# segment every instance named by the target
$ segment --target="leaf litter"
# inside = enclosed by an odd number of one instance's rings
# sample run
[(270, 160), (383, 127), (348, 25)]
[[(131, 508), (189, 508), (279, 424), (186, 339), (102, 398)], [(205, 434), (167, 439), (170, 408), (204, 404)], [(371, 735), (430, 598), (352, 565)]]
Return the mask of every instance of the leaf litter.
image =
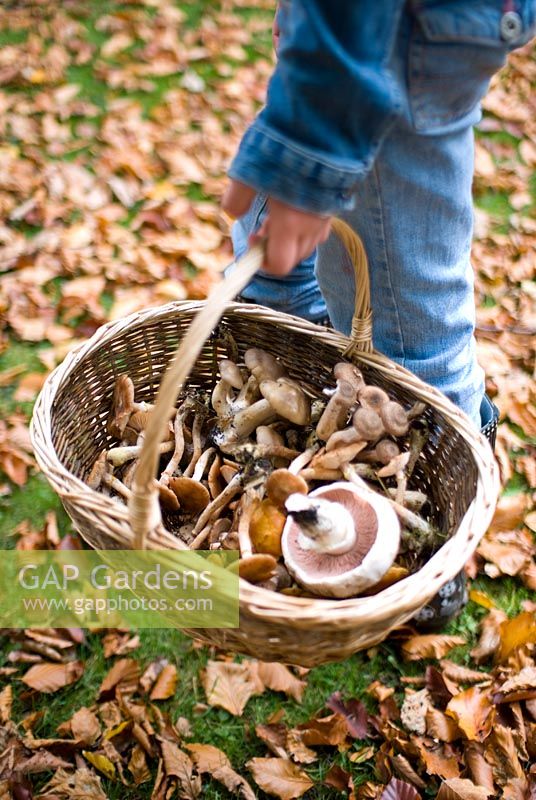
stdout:
[[(39, 3), (40, 25), (36, 32), (33, 3), (16, 4), (0, 21), (0, 32), (16, 30), (24, 41), (4, 45), (0, 53), (0, 354), (16, 341), (36, 345), (42, 367), (10, 364), (0, 374), (0, 388), (12, 392), (16, 409), (0, 419), (0, 476), (6, 497), (36, 470), (29, 441), (27, 404), (32, 402), (46, 375), (75, 346), (105, 322), (168, 300), (204, 298), (232, 256), (227, 227), (217, 208), (227, 166), (246, 123), (262, 103), (271, 65), (270, 48), (257, 44), (257, 58), (249, 60), (245, 49), (261, 32), (268, 36), (270, 2), (251, 0), (207, 9), (196, 27), (188, 27), (185, 12), (169, 0), (139, 0), (123, 8), (114, 3), (94, 20), (94, 36), (82, 4), (74, 0), (61, 9), (46, 0)], [(466, 667), (448, 660), (465, 636), (407, 636), (396, 642), (400, 659), (430, 659), (418, 691), (402, 682), (397, 686), (370, 685), (367, 702), (334, 692), (312, 718), (291, 727), (279, 717), (256, 725), (257, 755), (236, 771), (224, 751), (211, 744), (191, 742), (190, 722), (182, 716), (174, 724), (161, 703), (173, 702), (180, 680), (176, 665), (161, 659), (142, 666), (134, 656), (140, 641), (135, 633), (115, 630), (102, 635), (105, 657), (115, 660), (90, 706), (79, 706), (59, 728), (60, 739), (34, 738), (41, 711), (26, 714), (20, 727), (12, 721), (14, 696), (39, 698), (75, 686), (84, 677), (83, 631), (11, 632), (14, 648), (1, 677), (9, 681), (0, 693), (3, 746), (0, 756), (0, 788), (25, 798), (105, 798), (108, 778), (135, 786), (154, 781), (153, 798), (200, 796), (206, 775), (244, 798), (256, 797), (249, 780), (274, 797), (300, 797), (319, 782), (313, 766), (331, 753), (345, 757), (344, 767), (333, 765), (322, 782), (356, 799), (413, 800), (433, 791), (439, 800), (536, 797), (536, 625), (534, 604), (510, 618), (476, 589), (472, 597), (486, 613)], [(528, 187), (536, 162), (535, 63), (531, 44), (513, 55), (488, 92), (476, 150), (475, 193), (478, 207), (475, 246), (478, 357), (487, 374), (487, 389), (501, 410), (497, 452), (504, 483), (516, 488), (505, 493), (470, 570), (498, 580), (507, 575), (533, 592), (536, 588), (534, 493), (536, 487), (535, 278), (536, 208)], [(300, 704), (307, 689), (307, 676), (282, 664), (210, 659), (199, 678), (205, 692), (204, 712), (245, 716), (251, 699), (269, 690)], [(16, 527), (18, 548), (57, 548), (59, 539), (53, 511), (41, 527), (26, 521)], [(508, 226), (491, 201), (498, 194), (507, 198)], [(374, 769), (375, 780), (362, 780), (355, 770), (365, 762)], [(37, 791), (31, 782), (52, 770), (55, 776)], [(244, 4), (256, 8), (247, 18), (235, 11)], [(59, 546), (79, 546), (68, 537)]]

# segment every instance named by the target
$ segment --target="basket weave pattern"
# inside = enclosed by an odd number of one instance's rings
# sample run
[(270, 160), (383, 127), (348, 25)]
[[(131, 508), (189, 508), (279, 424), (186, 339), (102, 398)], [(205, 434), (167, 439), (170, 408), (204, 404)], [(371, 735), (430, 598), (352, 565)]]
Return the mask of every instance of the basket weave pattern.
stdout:
[[(421, 398), (429, 405), (426, 414), (431, 432), (411, 479), (411, 488), (425, 490), (430, 500), (432, 522), (450, 538), (419, 571), (373, 596), (336, 601), (285, 596), (240, 581), (240, 629), (189, 631), (190, 634), (223, 648), (253, 655), (266, 661), (277, 660), (308, 666), (344, 658), (356, 651), (376, 644), (428, 602), (444, 583), (456, 575), (475, 549), (491, 518), (498, 493), (497, 469), (487, 442), (444, 396), (380, 354), (359, 352), (346, 337), (302, 320), (253, 305), (228, 303), (222, 319), (205, 341), (186, 386), (211, 391), (218, 377), (218, 359), (236, 356), (229, 348), (235, 341), (240, 361), (248, 347), (262, 347), (278, 357), (292, 378), (299, 381), (312, 397), (320, 397), (324, 388), (333, 383), (331, 369), (344, 355), (362, 369), (366, 382), (381, 386), (391, 397), (407, 406)], [(153, 402), (167, 368), (203, 303), (179, 302), (141, 312), (102, 327), (91, 340), (72, 352), (48, 379), (38, 399), (31, 427), (37, 462), (60, 497), (77, 530), (91, 546), (102, 549), (129, 549), (136, 543), (128, 508), (119, 501), (91, 489), (84, 483), (98, 454), (115, 443), (105, 430), (115, 379), (126, 372), (134, 382), (136, 400)], [(149, 532), (145, 546), (153, 548), (178, 548), (181, 542), (161, 523)]]

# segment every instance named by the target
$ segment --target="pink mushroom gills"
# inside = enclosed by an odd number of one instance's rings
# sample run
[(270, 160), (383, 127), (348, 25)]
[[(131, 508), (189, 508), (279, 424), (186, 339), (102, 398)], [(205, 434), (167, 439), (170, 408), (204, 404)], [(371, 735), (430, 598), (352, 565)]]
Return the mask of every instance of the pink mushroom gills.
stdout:
[(353, 596), (376, 584), (392, 565), (398, 552), (400, 537), (400, 524), (388, 500), (373, 491), (344, 482), (337, 482), (319, 488), (308, 495), (298, 494), (290, 495), (285, 504), (289, 515), (283, 531), (281, 544), (285, 566), (298, 583), (312, 593), (326, 597), (345, 598)]

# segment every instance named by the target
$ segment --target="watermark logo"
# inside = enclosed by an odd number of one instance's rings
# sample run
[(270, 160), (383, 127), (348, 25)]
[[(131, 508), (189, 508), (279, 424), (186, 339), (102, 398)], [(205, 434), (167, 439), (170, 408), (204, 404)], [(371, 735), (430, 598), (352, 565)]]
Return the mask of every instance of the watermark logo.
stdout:
[(39, 551), (9, 551), (0, 552), (0, 583), (4, 588), (0, 601), (0, 628), (73, 627), (98, 628), (129, 626), (159, 628), (233, 628), (239, 625), (238, 557), (237, 551), (182, 551), (162, 550), (140, 551), (127, 550)]

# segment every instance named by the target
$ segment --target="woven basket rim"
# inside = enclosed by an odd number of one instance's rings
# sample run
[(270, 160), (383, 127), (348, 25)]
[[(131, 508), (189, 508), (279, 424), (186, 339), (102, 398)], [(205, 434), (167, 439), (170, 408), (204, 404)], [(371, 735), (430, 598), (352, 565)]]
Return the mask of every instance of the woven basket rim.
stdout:
[[(348, 624), (373, 616), (380, 620), (393, 606), (394, 600), (399, 611), (416, 608), (424, 586), (430, 596), (459, 572), (484, 534), (491, 520), (500, 486), (498, 468), (488, 442), (472, 424), (468, 417), (438, 390), (424, 383), (409, 371), (375, 351), (371, 353), (353, 353), (352, 357), (381, 372), (393, 382), (411, 389), (413, 394), (438, 410), (468, 444), (477, 467), (477, 480), (475, 496), (452, 536), (419, 570), (374, 595), (340, 600), (317, 598), (292, 597), (261, 588), (240, 579), (240, 602), (247, 602), (260, 618), (283, 619), (291, 613), (296, 621), (312, 620), (321, 613), (323, 618)], [(101, 506), (120, 524), (128, 523), (128, 509), (88, 486), (65, 468), (57, 456), (52, 439), (51, 411), (57, 394), (68, 382), (73, 369), (103, 344), (134, 327), (142, 327), (145, 323), (159, 318), (198, 311), (206, 301), (177, 300), (167, 304), (148, 308), (102, 326), (86, 341), (76, 346), (49, 375), (36, 401), (30, 427), (31, 438), (38, 465), (61, 498), (80, 505)], [(342, 352), (348, 348), (348, 337), (300, 318), (258, 305), (232, 302), (227, 304), (225, 313), (248, 317), (312, 336)], [(176, 537), (162, 527), (148, 538), (147, 546), (152, 549), (173, 548)], [(459, 562), (460, 549), (464, 557), (463, 564)]]

